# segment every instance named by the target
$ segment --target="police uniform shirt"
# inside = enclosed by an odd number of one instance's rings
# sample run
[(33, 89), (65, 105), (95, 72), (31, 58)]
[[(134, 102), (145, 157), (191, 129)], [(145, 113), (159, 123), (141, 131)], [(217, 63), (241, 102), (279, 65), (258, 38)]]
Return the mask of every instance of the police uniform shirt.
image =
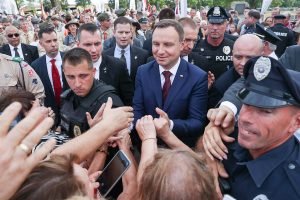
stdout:
[[(113, 87), (107, 85), (101, 81), (94, 79), (93, 85), (89, 93), (84, 97), (80, 97), (76, 95), (73, 91), (69, 90), (65, 92), (62, 95), (63, 102), (61, 110), (60, 109), (61, 115), (61, 122), (62, 132), (70, 136), (71, 137), (78, 136), (88, 130), (89, 126), (86, 117), (86, 112), (90, 113), (93, 118), (98, 111), (102, 104), (106, 102), (108, 97), (111, 97), (113, 101), (113, 107), (123, 106), (121, 99), (117, 96)], [(99, 93), (99, 91), (97, 88), (100, 88), (109, 86), (109, 90), (105, 89), (106, 90)], [(92, 104), (87, 106), (89, 107), (87, 108), (84, 106), (83, 103), (92, 100), (93, 100)]]
[(277, 45), (277, 47), (275, 51), (276, 54), (279, 58), (284, 53), (286, 48), (289, 46), (294, 45), (296, 44), (293, 31), (284, 26), (283, 24), (278, 23), (271, 27), (270, 26), (270, 30), (272, 30), (281, 40), (282, 41), (278, 41), (276, 45)]
[(233, 66), (232, 57), (232, 50), (234, 42), (233, 41), (226, 38), (225, 38), (219, 46), (214, 46), (210, 45), (207, 41), (207, 39), (203, 40), (201, 40), (197, 43), (195, 49), (192, 51), (194, 51), (207, 58), (208, 60), (208, 66), (203, 66), (202, 69), (207, 72), (210, 71), (213, 73), (216, 79), (231, 67)]
[(249, 151), (239, 146), (237, 142), (229, 145), (229, 149), (228, 159), (223, 161), (224, 166), (229, 175), (229, 181), (231, 188), (230, 195), (237, 199), (250, 200), (281, 200), (285, 199), (292, 200), (300, 200), (300, 192), (299, 188), (300, 182), (300, 142), (293, 136), (284, 143), (261, 156), (253, 160), (249, 153)]

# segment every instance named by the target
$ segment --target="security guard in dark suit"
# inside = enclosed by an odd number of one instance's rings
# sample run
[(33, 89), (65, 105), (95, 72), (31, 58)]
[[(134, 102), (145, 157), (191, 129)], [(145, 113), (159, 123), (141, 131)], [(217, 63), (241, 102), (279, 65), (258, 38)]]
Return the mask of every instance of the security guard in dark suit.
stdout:
[(300, 73), (298, 72), (285, 69), (277, 60), (269, 57), (256, 57), (247, 62), (244, 69), (245, 83), (244, 87), (238, 92), (237, 96), (243, 102), (243, 106), (240, 112), (238, 126), (237, 142), (231, 143), (227, 146), (229, 150), (228, 159), (223, 161), (224, 166), (229, 175), (228, 182), (231, 188), (227, 192), (236, 199), (273, 200), (280, 200), (284, 199), (295, 200), (300, 200), (300, 192), (299, 188), (300, 180), (300, 142), (294, 135), (295, 131), (300, 127)]
[(296, 44), (294, 35), (293, 31), (288, 28), (284, 26), (284, 21), (286, 18), (286, 16), (281, 14), (274, 16), (274, 26), (269, 28), (281, 39), (281, 41), (277, 43), (277, 48), (275, 52), (278, 57), (282, 57), (281, 56), (285, 51), (285, 49), (289, 46), (294, 45)]
[(219, 6), (215, 6), (210, 9), (207, 14), (208, 20), (208, 36), (204, 39), (200, 39), (195, 46), (194, 51), (207, 58), (210, 64), (205, 68), (201, 68), (207, 72), (211, 71), (214, 75), (216, 79), (231, 67), (233, 66), (232, 59), (232, 50), (234, 42), (231, 40), (224, 37), (224, 35), (226, 28), (228, 16), (224, 8)]

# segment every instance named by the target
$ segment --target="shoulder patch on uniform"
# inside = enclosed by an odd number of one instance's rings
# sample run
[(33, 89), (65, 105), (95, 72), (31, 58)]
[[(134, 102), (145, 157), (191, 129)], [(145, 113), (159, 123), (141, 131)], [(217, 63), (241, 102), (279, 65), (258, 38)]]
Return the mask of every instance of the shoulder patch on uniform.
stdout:
[(34, 75), (34, 70), (32, 69), (28, 69), (28, 76), (31, 77)]
[(20, 63), (23, 68), (24, 66), (24, 68), (29, 66), (30, 65), (26, 62), (22, 61)]

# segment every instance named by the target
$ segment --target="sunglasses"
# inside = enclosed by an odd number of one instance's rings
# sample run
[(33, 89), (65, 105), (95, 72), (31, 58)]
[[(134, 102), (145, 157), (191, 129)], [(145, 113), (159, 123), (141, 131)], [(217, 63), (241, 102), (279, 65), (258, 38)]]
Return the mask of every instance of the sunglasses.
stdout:
[(6, 35), (10, 38), (13, 38), (13, 36), (18, 37), (19, 37), (20, 34), (18, 33), (13, 33), (15, 34), (10, 34)]

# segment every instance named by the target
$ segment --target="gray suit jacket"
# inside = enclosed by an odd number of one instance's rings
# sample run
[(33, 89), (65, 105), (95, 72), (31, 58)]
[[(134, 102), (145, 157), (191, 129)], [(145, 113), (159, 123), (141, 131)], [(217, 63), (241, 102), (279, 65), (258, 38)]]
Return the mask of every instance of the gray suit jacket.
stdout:
[(300, 71), (300, 56), (299, 58), (300, 52), (300, 46), (296, 45), (294, 45), (289, 47), (288, 47), (284, 53), (279, 59), (279, 63), (280, 61), (285, 68), (293, 70), (297, 71)]

